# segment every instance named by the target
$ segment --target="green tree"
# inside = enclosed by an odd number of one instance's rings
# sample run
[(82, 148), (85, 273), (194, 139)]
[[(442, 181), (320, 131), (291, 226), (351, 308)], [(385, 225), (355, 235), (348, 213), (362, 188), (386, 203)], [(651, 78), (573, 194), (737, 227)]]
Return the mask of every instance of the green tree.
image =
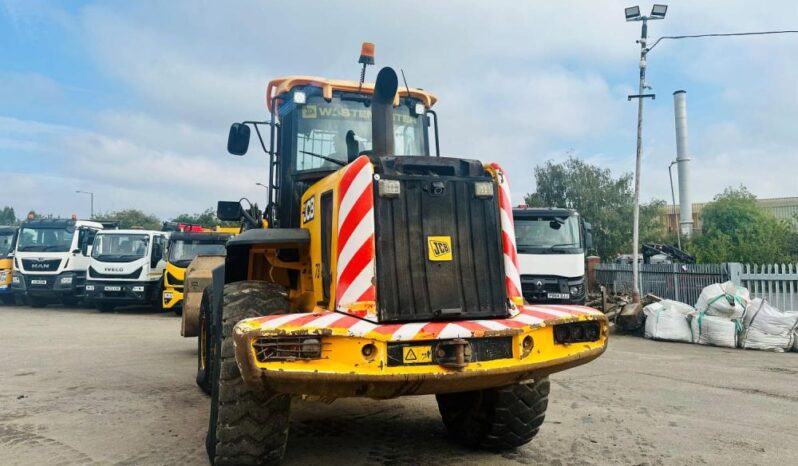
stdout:
[[(573, 209), (579, 212), (586, 221), (592, 223), (594, 238), (594, 248), (599, 256), (605, 259), (611, 259), (619, 254), (631, 252), (633, 209), (632, 175), (626, 172), (617, 178), (613, 177), (609, 169), (602, 169), (572, 156), (562, 163), (548, 162), (535, 168), (536, 192), (526, 195), (525, 200), (528, 205), (542, 207), (561, 207)], [(660, 242), (666, 240), (667, 232), (660, 218), (660, 211), (665, 201), (653, 201), (652, 203), (641, 205), (641, 241), (655, 241)]]
[(6, 206), (0, 210), (0, 225), (14, 225), (18, 223), (15, 212), (13, 208), (14, 207)]
[(160, 219), (156, 216), (151, 214), (147, 214), (140, 210), (134, 209), (126, 209), (98, 215), (100, 219), (118, 222), (119, 228), (124, 229), (137, 227), (154, 230), (159, 230), (162, 225)]
[(238, 226), (238, 222), (227, 222), (219, 220), (216, 215), (216, 209), (213, 208), (209, 208), (200, 213), (189, 214), (185, 213), (179, 215), (172, 219), (173, 222), (180, 223), (197, 224), (207, 228), (212, 228), (216, 226)]
[(701, 234), (693, 238), (688, 245), (688, 250), (701, 262), (782, 263), (796, 260), (796, 234), (787, 221), (777, 219), (772, 213), (762, 209), (757, 205), (756, 197), (743, 186), (737, 188), (727, 188), (710, 203), (704, 206), (700, 213), (702, 223)]

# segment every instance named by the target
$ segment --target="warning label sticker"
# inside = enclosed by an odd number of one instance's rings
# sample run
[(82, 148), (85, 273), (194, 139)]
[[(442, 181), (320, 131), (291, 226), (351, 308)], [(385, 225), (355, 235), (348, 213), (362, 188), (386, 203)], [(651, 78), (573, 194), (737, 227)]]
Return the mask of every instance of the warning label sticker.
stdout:
[(403, 364), (411, 364), (428, 363), (432, 361), (431, 346), (408, 346), (403, 348)]

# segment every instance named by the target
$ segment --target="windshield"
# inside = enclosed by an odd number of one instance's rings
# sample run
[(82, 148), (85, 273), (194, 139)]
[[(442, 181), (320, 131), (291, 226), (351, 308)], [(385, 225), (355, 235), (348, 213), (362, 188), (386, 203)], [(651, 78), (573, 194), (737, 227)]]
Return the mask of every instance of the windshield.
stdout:
[[(328, 102), (321, 96), (309, 96), (306, 104), (299, 106), (297, 127), (296, 160), (296, 171), (328, 169), (335, 170), (347, 162), (347, 134), (351, 131), (350, 139), (357, 144), (357, 153), (372, 149), (371, 129), (371, 109), (361, 100), (343, 100), (337, 97)], [(412, 114), (406, 101), (414, 105), (415, 100), (403, 99), (403, 103), (394, 109), (395, 155), (425, 155), (424, 128), (424, 117)], [(338, 164), (333, 161), (343, 162)]]
[(71, 228), (37, 228), (23, 227), (20, 232), (20, 237), (18, 243), (18, 251), (23, 252), (69, 252), (75, 230)]
[(573, 215), (565, 218), (561, 217), (518, 218), (514, 219), (517, 246), (518, 250), (527, 249), (533, 249), (537, 252), (563, 252), (569, 249), (581, 248), (580, 226), (578, 216)]
[(175, 265), (186, 266), (198, 255), (224, 255), (226, 251), (225, 242), (212, 242), (196, 240), (191, 241), (185, 240), (178, 240), (170, 243), (169, 248), (169, 261)]
[(12, 251), (14, 246), (13, 241), (15, 234), (14, 232), (8, 231), (6, 232), (0, 232), (0, 258), (7, 256)]
[(138, 234), (98, 234), (95, 239), (92, 250), (92, 257), (100, 261), (109, 262), (130, 262), (143, 257), (147, 254), (149, 241), (148, 235)]

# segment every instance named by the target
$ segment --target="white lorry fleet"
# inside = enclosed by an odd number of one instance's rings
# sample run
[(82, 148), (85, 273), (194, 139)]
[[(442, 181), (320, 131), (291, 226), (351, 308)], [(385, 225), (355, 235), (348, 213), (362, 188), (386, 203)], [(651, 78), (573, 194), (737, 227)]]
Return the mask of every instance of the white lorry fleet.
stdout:
[(86, 297), (88, 302), (93, 303), (100, 312), (112, 311), (117, 306), (138, 304), (151, 306), (160, 309), (161, 296), (165, 264), (165, 250), (168, 239), (167, 231), (135, 230), (108, 230), (98, 233), (95, 239), (88, 271), (86, 285)]
[(520, 206), (513, 210), (517, 249), (521, 279), (522, 293), (526, 301), (532, 304), (584, 304), (586, 299), (585, 267), (586, 251), (592, 247), (592, 226), (583, 220), (576, 211), (556, 208), (529, 208)]
[(94, 237), (104, 227), (100, 222), (72, 219), (37, 219), (24, 221), (20, 227), (15, 250), (11, 287), (14, 293), (21, 295), (32, 307), (42, 307), (51, 303), (74, 304), (84, 297), (85, 278)]

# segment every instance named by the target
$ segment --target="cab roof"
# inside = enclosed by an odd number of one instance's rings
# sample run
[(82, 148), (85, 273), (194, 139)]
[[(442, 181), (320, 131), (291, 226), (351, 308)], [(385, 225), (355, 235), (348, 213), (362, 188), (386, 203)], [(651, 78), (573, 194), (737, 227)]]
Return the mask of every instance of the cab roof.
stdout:
[(517, 207), (513, 209), (513, 216), (517, 218), (553, 217), (567, 217), (579, 214), (574, 210), (562, 208), (544, 207)]
[(104, 228), (103, 224), (95, 221), (87, 220), (55, 218), (39, 218), (41, 219), (26, 220), (21, 223), (20, 227), (43, 228), (74, 228), (78, 226), (88, 226), (100, 229)]
[(112, 234), (110, 235), (119, 234), (138, 234), (157, 235), (161, 235), (165, 236), (166, 232), (156, 230), (134, 229), (105, 229), (98, 233), (105, 235)]
[(169, 242), (180, 241), (203, 241), (212, 242), (216, 241), (223, 243), (233, 235), (229, 233), (209, 232), (172, 232), (169, 236)]
[[(266, 100), (267, 108), (271, 113), (272, 109), (272, 98), (286, 93), (299, 86), (313, 86), (321, 88), (323, 97), (328, 100), (332, 99), (333, 91), (356, 92), (361, 92), (368, 95), (373, 94), (374, 87), (374, 83), (363, 83), (361, 87), (359, 82), (355, 81), (338, 80), (309, 76), (302, 76), (298, 75), (278, 78), (269, 82), (266, 92)], [(421, 89), (410, 88), (409, 96), (419, 99), (427, 108), (432, 107), (438, 99), (435, 96)], [(408, 96), (408, 89), (400, 86), (394, 101), (394, 106), (398, 105), (400, 97)]]

